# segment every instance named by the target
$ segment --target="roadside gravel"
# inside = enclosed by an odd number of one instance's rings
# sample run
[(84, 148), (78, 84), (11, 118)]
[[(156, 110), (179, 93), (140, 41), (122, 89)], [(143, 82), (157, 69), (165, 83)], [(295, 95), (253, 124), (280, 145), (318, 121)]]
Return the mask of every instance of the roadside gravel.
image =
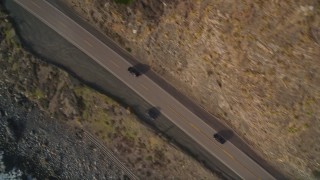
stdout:
[(101, 151), (97, 151), (97, 147), (88, 139), (84, 138), (76, 128), (70, 126), (65, 123), (47, 116), (41, 111), (37, 107), (34, 103), (30, 102), (22, 95), (14, 91), (1, 82), (0, 85), (0, 150), (4, 152), (5, 162), (9, 169), (17, 167), (26, 173), (30, 173), (39, 179), (51, 178), (54, 179), (120, 179), (124, 178), (123, 174)]

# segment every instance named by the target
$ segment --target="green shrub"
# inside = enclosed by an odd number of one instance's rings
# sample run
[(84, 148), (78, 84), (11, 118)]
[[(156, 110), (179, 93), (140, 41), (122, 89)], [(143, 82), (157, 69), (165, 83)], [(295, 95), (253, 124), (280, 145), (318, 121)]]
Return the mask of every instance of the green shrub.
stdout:
[(319, 170), (315, 170), (312, 172), (314, 176), (316, 179), (320, 179), (320, 171)]
[(126, 4), (126, 5), (131, 3), (133, 0), (115, 0), (116, 3), (121, 4)]

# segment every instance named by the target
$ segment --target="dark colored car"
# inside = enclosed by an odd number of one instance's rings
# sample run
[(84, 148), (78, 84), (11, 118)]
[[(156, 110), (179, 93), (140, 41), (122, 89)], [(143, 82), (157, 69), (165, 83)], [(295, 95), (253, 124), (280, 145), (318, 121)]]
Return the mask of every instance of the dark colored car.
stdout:
[(137, 77), (141, 75), (141, 74), (137, 69), (133, 67), (129, 67), (128, 70), (133, 76)]
[(160, 113), (159, 109), (155, 107), (150, 108), (148, 111), (147, 109), (146, 115), (147, 115), (149, 119), (154, 120), (158, 117), (159, 117)]
[(219, 143), (224, 144), (226, 141), (222, 136), (217, 133), (216, 132), (213, 136), (215, 140), (217, 140)]

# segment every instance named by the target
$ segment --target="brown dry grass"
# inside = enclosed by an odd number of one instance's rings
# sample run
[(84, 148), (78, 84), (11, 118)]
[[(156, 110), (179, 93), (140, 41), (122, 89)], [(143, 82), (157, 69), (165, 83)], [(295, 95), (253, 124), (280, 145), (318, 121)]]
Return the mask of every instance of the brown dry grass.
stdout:
[[(4, 19), (0, 24), (0, 71), (1, 69), (0, 81), (6, 82), (8, 87), (13, 88), (34, 102), (44, 111), (58, 119), (63, 120), (67, 120), (70, 125), (84, 126), (103, 141), (106, 146), (110, 149), (137, 175), (142, 179), (220, 179), (215, 175), (197, 162), (167, 142), (164, 138), (159, 136), (148, 127), (140, 122), (129, 110), (124, 108), (111, 99), (83, 85), (78, 81), (69, 76), (66, 72), (44, 62), (23, 49), (20, 45), (12, 27), (8, 20)], [(0, 11), (1, 16), (3, 12)]]
[(77, 0), (67, 0), (75, 9), (109, 35), (120, 37), (122, 47), (130, 47), (134, 56), (148, 63), (159, 73), (183, 92), (205, 107), (211, 112), (227, 122), (239, 134), (249, 142), (263, 157), (289, 177), (308, 179), (315, 178), (315, 174), (320, 171), (320, 138), (315, 138), (320, 136), (320, 58), (320, 5), (318, 0), (297, 1), (279, 0), (272, 1), (248, 0), (239, 2), (234, 0), (226, 1), (214, 1), (206, 0), (190, 1), (147, 1), (137, 0), (129, 6), (117, 5), (107, 0), (81, 2)]
[(166, 139), (157, 135), (149, 128), (141, 124), (133, 114), (131, 114), (129, 110), (121, 106), (109, 98), (86, 87), (77, 87), (74, 91), (77, 97), (81, 99), (83, 106), (82, 111), (82, 117), (79, 119), (81, 124), (103, 140), (107, 147), (116, 153), (118, 157), (142, 179), (219, 179), (200, 165), (200, 164), (169, 144)]

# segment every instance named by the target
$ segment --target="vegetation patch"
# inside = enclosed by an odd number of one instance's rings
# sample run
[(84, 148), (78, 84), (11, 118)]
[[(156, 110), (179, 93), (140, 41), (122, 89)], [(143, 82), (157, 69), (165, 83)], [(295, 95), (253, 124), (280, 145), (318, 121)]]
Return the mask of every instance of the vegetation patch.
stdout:
[(114, 0), (115, 2), (119, 4), (123, 4), (127, 5), (133, 2), (133, 0)]

